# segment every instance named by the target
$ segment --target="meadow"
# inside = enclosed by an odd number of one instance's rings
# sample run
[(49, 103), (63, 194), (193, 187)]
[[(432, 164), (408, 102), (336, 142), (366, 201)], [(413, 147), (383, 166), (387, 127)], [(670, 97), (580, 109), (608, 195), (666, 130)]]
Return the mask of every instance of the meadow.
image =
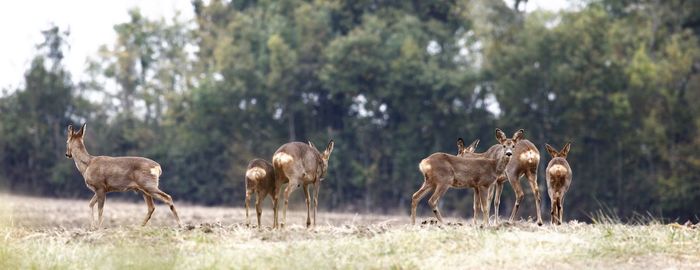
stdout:
[(104, 229), (90, 230), (87, 200), (52, 199), (0, 194), (0, 269), (219, 269), (223, 268), (244, 269), (318, 269), (518, 269), (536, 267), (555, 267), (563, 269), (595, 269), (604, 268), (627, 269), (679, 269), (700, 268), (700, 229), (696, 225), (662, 224), (652, 219), (629, 225), (605, 218), (591, 224), (571, 220), (561, 226), (536, 226), (533, 222), (522, 221), (479, 228), (467, 220), (451, 216), (444, 225), (434, 224), (432, 217), (426, 214), (420, 215), (420, 225), (409, 225), (408, 215), (388, 216), (361, 214), (319, 212), (317, 228), (309, 229), (303, 227), (306, 212), (296, 205), (288, 216), (289, 226), (283, 230), (271, 230), (271, 212), (267, 201), (263, 213), (263, 229), (246, 227), (244, 209), (229, 207), (207, 207), (179, 204), (178, 208), (184, 225), (177, 228), (166, 206), (158, 204), (151, 223), (144, 227), (138, 225), (146, 211), (144, 203), (106, 200)]

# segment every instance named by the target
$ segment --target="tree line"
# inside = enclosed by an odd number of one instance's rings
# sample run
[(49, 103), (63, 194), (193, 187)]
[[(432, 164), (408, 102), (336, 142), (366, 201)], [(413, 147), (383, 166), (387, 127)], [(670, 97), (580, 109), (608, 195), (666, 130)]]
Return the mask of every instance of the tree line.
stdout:
[[(545, 190), (543, 173), (547, 160), (543, 144), (561, 145), (573, 142), (568, 159), (575, 175), (566, 201), (569, 218), (586, 219), (600, 209), (627, 219), (642, 215), (697, 219), (700, 200), (700, 109), (693, 100), (700, 100), (700, 6), (690, 1), (589, 0), (574, 10), (522, 12), (517, 4), (486, 0), (408, 1), (314, 1), (194, 0), (194, 19), (144, 17), (136, 8), (129, 11), (129, 21), (115, 25), (116, 40), (101, 47), (87, 62), (84, 80), (75, 81), (62, 62), (68, 33), (55, 26), (47, 29), (20, 87), (2, 90), (0, 110), (0, 186), (12, 192), (63, 197), (91, 196), (73, 163), (64, 158), (67, 125), (88, 122), (87, 147), (93, 155), (134, 155), (151, 157), (162, 165), (166, 191), (177, 200), (206, 204), (242, 205), (245, 192), (243, 177), (247, 162), (256, 157), (269, 159), (277, 147), (289, 141), (311, 141), (320, 145), (333, 138), (337, 144), (319, 197), (321, 209), (335, 210), (408, 213), (411, 194), (422, 184), (417, 162), (436, 151), (456, 153), (456, 138), (481, 139), (480, 153), (496, 143), (492, 132), (497, 126), (509, 133), (524, 127), (525, 137), (536, 144), (542, 156), (538, 179), (541, 190)], [(443, 198), (443, 212), (463, 216), (472, 211), (468, 191), (451, 191)], [(509, 212), (514, 200), (513, 190), (505, 186), (501, 212)], [(528, 193), (520, 210), (534, 214), (534, 203)]]

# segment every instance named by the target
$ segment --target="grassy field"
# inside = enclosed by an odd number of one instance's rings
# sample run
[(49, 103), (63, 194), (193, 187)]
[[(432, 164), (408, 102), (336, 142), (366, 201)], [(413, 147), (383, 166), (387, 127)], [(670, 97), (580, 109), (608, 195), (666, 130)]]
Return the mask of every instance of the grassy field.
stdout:
[[(145, 227), (138, 226), (146, 210), (144, 204), (106, 201), (104, 230), (88, 230), (89, 210), (86, 200), (62, 200), (0, 195), (0, 269), (36, 268), (43, 269), (191, 269), (212, 268), (313, 269), (317, 268), (364, 269), (463, 269), (467, 268), (490, 269), (504, 269), (542, 267), (556, 267), (564, 269), (595, 269), (604, 268), (627, 269), (700, 269), (700, 229), (686, 226), (657, 224), (627, 225), (611, 222), (588, 224), (573, 221), (558, 227), (546, 225), (541, 227), (526, 222), (482, 228), (474, 227), (467, 220), (451, 219), (449, 225), (408, 225), (408, 216), (383, 216), (319, 212), (319, 226), (310, 230), (304, 229), (305, 212), (292, 212), (289, 218), (290, 225), (286, 230), (255, 229), (244, 226), (244, 209), (179, 205), (179, 211), (185, 226), (177, 229), (166, 205), (158, 205), (150, 225)], [(267, 203), (263, 213), (263, 225), (271, 225), (271, 212)], [(424, 215), (420, 221), (430, 219)]]

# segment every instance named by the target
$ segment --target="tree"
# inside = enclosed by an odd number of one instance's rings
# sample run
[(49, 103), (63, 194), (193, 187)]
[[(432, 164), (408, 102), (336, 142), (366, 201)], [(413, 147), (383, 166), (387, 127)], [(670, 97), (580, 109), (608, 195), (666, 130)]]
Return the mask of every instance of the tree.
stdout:
[(63, 67), (62, 60), (68, 32), (61, 31), (58, 27), (54, 26), (42, 32), (45, 40), (37, 46), (38, 54), (32, 61), (30, 68), (25, 74), (25, 84), (0, 100), (2, 139), (2, 171), (11, 191), (49, 193), (54, 195), (63, 194), (76, 184), (69, 179), (71, 175), (66, 169), (63, 156), (65, 145), (64, 129), (71, 122), (71, 118), (82, 118), (77, 107), (82, 101), (73, 97), (75, 89), (70, 79), (70, 75)]

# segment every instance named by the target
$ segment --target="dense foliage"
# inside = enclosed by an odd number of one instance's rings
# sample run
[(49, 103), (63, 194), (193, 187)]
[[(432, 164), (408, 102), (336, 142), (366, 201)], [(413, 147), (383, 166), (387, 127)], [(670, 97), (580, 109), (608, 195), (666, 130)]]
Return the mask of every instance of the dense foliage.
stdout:
[[(102, 47), (85, 69), (91, 79), (74, 83), (62, 64), (65, 34), (55, 27), (43, 32), (46, 38), (19, 88), (5, 90), (0, 102), (0, 184), (13, 192), (59, 196), (90, 196), (72, 162), (63, 158), (66, 125), (88, 121), (86, 144), (91, 154), (149, 156), (164, 167), (163, 188), (178, 200), (209, 204), (242, 204), (244, 194), (243, 173), (248, 160), (258, 156), (269, 159), (276, 148), (288, 141), (310, 141), (322, 146), (331, 138), (336, 141), (327, 179), (322, 185), (321, 208), (380, 212), (405, 211), (422, 180), (416, 164), (435, 151), (456, 153), (455, 138), (481, 139), (480, 152), (495, 142), (493, 129), (497, 126), (510, 132), (525, 127), (527, 137), (541, 149), (539, 185), (545, 190), (543, 171), (549, 158), (544, 150), (544, 142), (559, 147), (570, 140), (573, 145), (569, 158), (575, 179), (565, 203), (567, 216), (582, 219), (601, 208), (624, 217), (648, 213), (675, 218), (697, 218), (700, 201), (700, 108), (694, 101), (700, 100), (700, 5), (691, 0), (647, 1), (615, 0), (589, 1), (582, 8), (555, 13), (540, 11), (525, 13), (500, 1), (362, 1), (330, 0), (306, 1), (194, 0), (194, 20), (145, 18), (138, 10), (130, 10), (130, 21), (114, 26), (118, 39)], [(451, 190), (443, 201), (445, 211), (471, 212), (471, 193)], [(502, 206), (507, 214), (514, 201), (512, 191), (506, 187)], [(535, 212), (530, 194), (524, 202), (524, 212)]]

